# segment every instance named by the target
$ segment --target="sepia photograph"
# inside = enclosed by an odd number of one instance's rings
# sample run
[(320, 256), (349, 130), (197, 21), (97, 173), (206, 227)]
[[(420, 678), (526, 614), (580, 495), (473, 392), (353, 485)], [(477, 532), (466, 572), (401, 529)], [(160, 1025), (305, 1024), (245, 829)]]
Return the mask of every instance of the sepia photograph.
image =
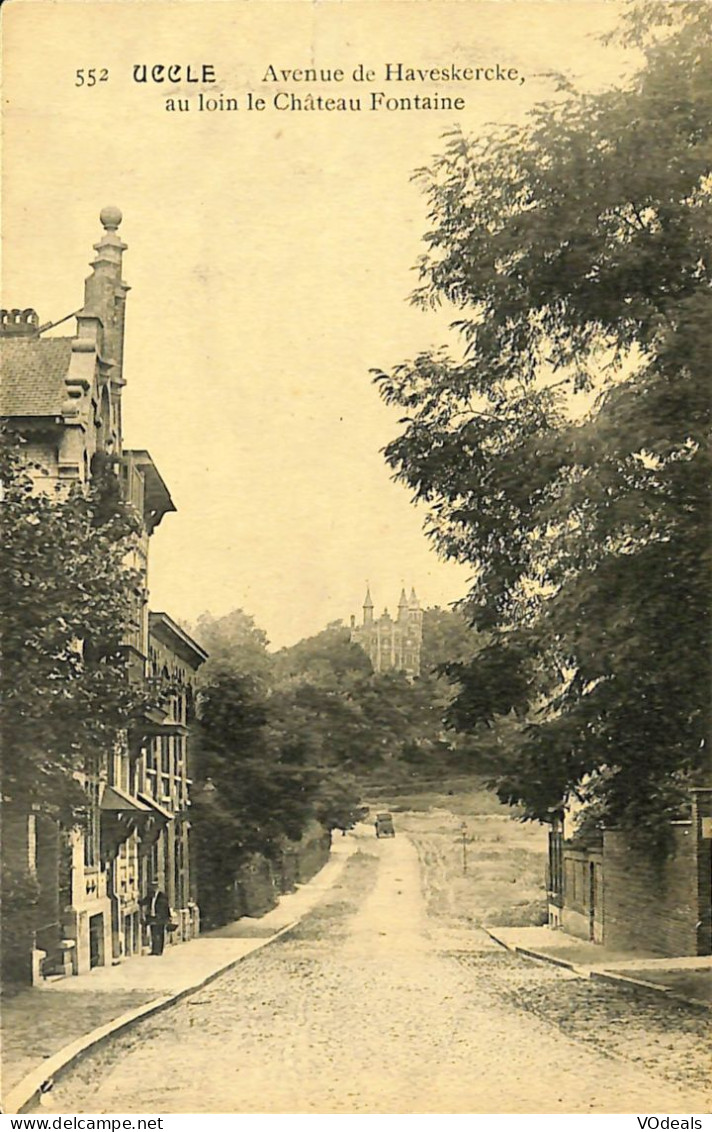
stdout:
[(7, 0), (2, 6), (2, 309), (0, 325), (1, 725), (0, 1111), (7, 1128), (175, 1129), (221, 1115), (365, 1115), (628, 1116), (629, 1128), (705, 1130), (712, 1101), (712, 884), (710, 392), (712, 365), (712, 4), (707, 0)]

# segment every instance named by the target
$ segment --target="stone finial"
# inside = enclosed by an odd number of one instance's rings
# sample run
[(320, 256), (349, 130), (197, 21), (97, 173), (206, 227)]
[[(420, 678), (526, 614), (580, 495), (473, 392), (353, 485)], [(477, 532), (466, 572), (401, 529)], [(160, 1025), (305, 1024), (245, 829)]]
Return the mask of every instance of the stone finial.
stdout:
[(122, 221), (122, 214), (120, 209), (115, 206), (106, 206), (101, 210), (99, 219), (105, 230), (109, 232), (115, 232), (118, 228)]

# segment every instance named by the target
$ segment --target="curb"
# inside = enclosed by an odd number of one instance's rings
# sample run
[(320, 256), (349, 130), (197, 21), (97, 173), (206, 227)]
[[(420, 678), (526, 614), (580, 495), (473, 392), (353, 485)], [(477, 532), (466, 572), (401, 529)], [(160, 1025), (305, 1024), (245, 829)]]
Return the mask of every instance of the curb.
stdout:
[(49, 1089), (54, 1080), (88, 1053), (93, 1051), (109, 1039), (127, 1030), (135, 1024), (157, 1014), (206, 986), (256, 952), (292, 930), (301, 921), (301, 916), (265, 939), (256, 939), (254, 947), (250, 951), (227, 962), (193, 985), (159, 997), (132, 1009), (65, 1046), (18, 1082), (7, 1095), (1, 1111), (7, 1115), (21, 1114), (28, 1105)]
[(627, 975), (623, 975), (601, 968), (591, 969), (590, 976), (596, 980), (613, 984), (618, 983), (634, 986), (654, 991), (665, 996), (668, 1001), (678, 1002), (685, 1005), (690, 1005), (707, 1010), (712, 1010), (712, 1002), (687, 996), (674, 991), (664, 985)]
[(505, 942), (496, 935), (489, 928), (483, 927), (486, 934), (498, 945), (511, 953), (535, 960), (546, 962), (552, 965), (571, 970), (578, 971), (574, 962), (554, 957), (516, 945), (511, 945)]
[(625, 985), (629, 985), (659, 992), (669, 998), (670, 992), (667, 987), (633, 976), (620, 974), (616, 972), (611, 972), (604, 968), (593, 968), (590, 973), (590, 977), (598, 981), (614, 984), (619, 983)]
[(712, 1004), (706, 1001), (685, 996), (672, 991), (663, 985), (629, 975), (620, 974), (602, 967), (592, 967), (531, 950), (504, 942), (485, 926), (484, 930), (493, 941), (512, 953), (573, 971), (581, 977), (612, 984), (621, 984), (653, 991), (665, 996), (668, 1001), (674, 1001), (712, 1011)]
[(545, 962), (558, 967), (574, 971), (578, 973), (579, 969), (576, 964), (572, 961), (557, 958), (538, 952), (518, 946), (515, 946), (512, 950), (517, 954), (536, 960)]

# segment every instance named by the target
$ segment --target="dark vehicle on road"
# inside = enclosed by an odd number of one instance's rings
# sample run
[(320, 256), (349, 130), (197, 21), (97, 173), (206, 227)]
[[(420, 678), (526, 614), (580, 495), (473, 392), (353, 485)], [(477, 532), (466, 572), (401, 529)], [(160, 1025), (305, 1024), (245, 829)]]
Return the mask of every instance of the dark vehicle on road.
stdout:
[(387, 812), (376, 814), (375, 828), (377, 837), (395, 837), (395, 831), (392, 814)]

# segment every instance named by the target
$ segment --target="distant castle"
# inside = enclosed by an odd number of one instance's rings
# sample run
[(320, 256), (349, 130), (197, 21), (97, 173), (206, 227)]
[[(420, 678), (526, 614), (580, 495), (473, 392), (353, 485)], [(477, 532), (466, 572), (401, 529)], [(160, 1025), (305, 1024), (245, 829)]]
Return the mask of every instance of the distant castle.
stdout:
[(409, 600), (402, 589), (396, 621), (391, 616), (386, 608), (380, 618), (374, 620), (374, 605), (368, 587), (363, 606), (363, 624), (356, 627), (355, 616), (351, 616), (351, 641), (360, 645), (368, 655), (376, 672), (401, 671), (414, 677), (420, 674), (423, 612), (413, 588)]

